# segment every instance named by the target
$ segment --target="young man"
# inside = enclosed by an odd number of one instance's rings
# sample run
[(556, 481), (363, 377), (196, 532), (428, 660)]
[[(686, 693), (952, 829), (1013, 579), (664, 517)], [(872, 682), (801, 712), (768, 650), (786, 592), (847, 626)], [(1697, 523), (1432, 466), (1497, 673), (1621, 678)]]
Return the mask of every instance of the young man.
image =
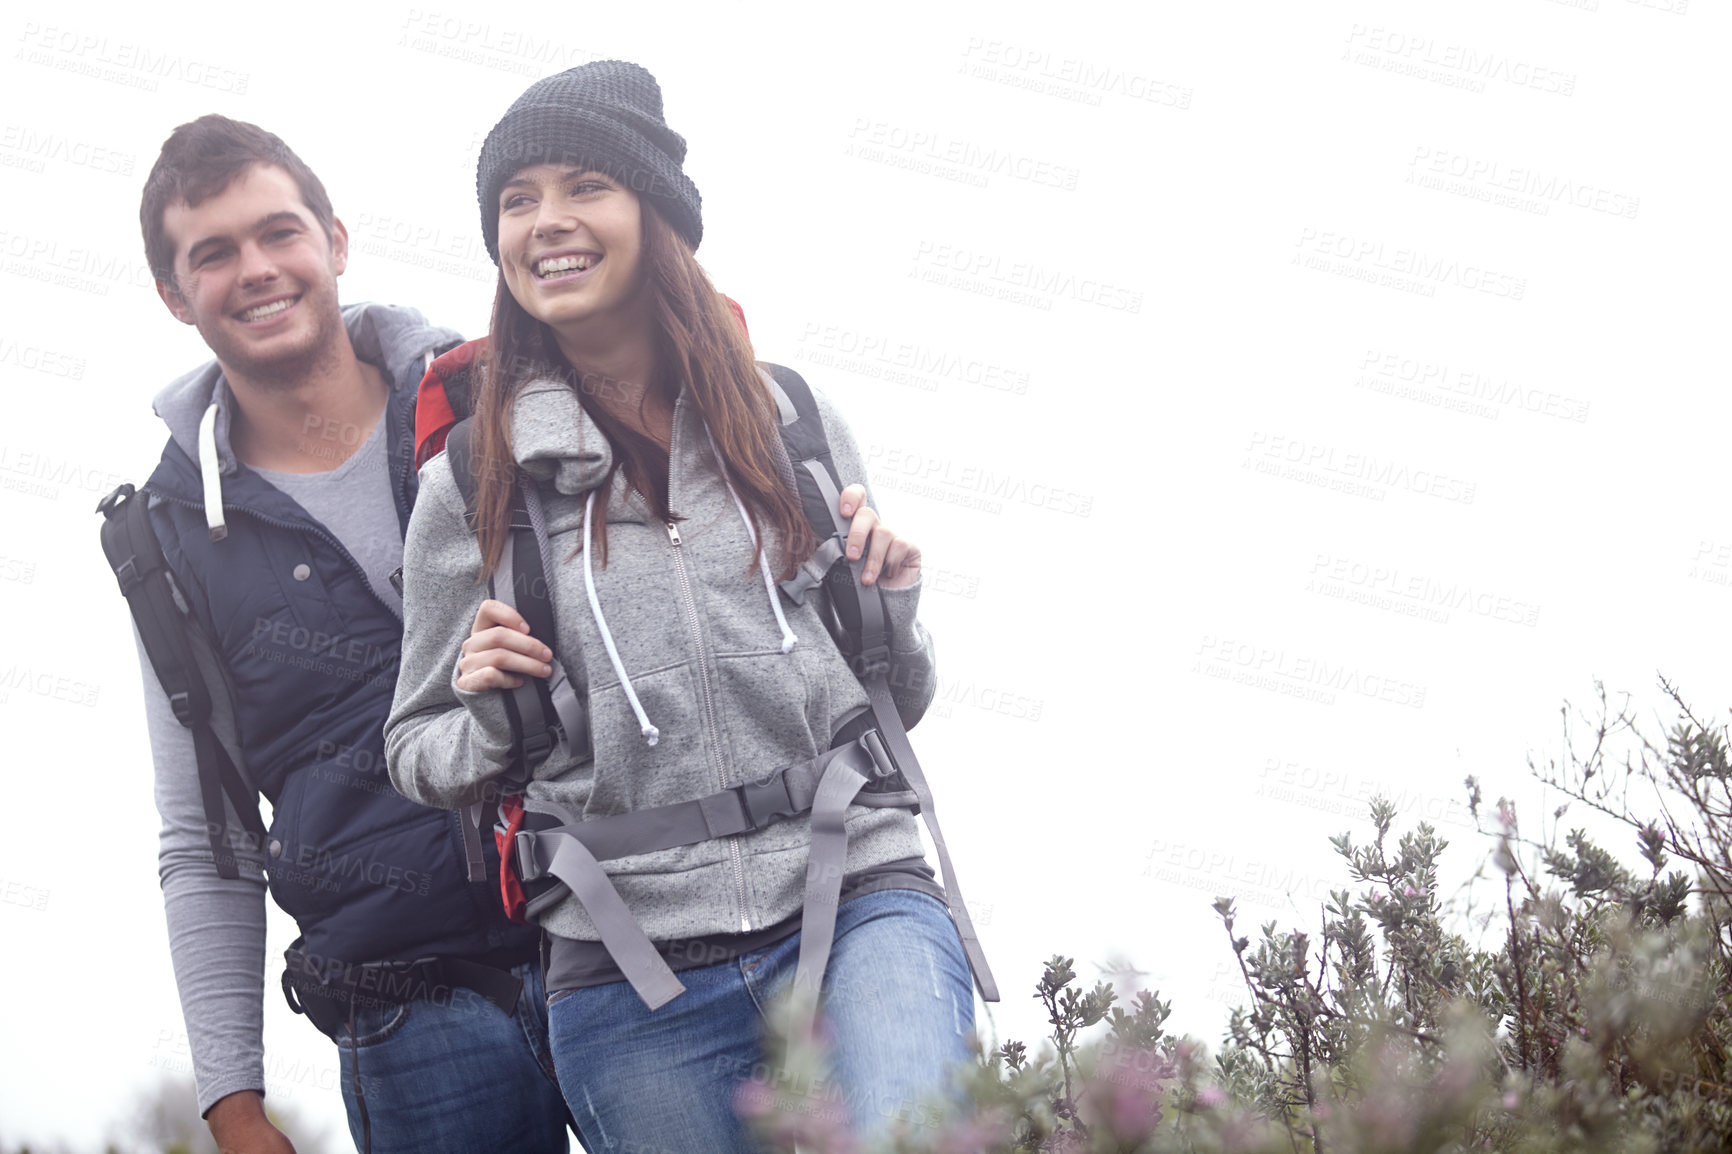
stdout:
[(202, 1109), (222, 1151), (289, 1151), (289, 1141), (264, 1117), (262, 1024), (266, 887), (303, 933), (289, 957), (284, 991), (339, 1047), (343, 1092), (356, 1145), (374, 1151), (567, 1151), (567, 1114), (550, 1062), (535, 930), (505, 921), (496, 883), (469, 883), (458, 816), (407, 802), (389, 786), (381, 730), (391, 704), (401, 641), (401, 601), (392, 584), (418, 479), (411, 463), (415, 388), (432, 356), (460, 340), (407, 308), (339, 305), (336, 282), (347, 262), (347, 237), (318, 178), (274, 134), (213, 114), (174, 130), (146, 182), (140, 214), (147, 254), (168, 312), (197, 329), (216, 359), (170, 384), (154, 401), (171, 434), (159, 465), (140, 493), (177, 585), (233, 688), (236, 730), (246, 771), (273, 807), (267, 835), (229, 840), (234, 860), (220, 862), (206, 818), (193, 732), (181, 725), (141, 646), (162, 833), (159, 859), (173, 960)]

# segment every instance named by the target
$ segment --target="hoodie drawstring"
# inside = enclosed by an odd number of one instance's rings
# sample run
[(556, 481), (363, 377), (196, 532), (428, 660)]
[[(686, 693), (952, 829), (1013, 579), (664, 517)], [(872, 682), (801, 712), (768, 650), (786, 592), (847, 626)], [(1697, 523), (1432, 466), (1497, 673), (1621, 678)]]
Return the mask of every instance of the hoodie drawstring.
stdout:
[[(627, 696), (648, 745), (654, 746), (659, 739), (659, 729), (650, 722), (625, 669), (602, 612), (593, 579), (592, 556), (594, 539), (593, 518), (596, 490), (592, 488), (586, 496), (584, 520), (585, 545), (583, 549), (585, 586), (592, 614), (616, 674)], [(721, 475), (741, 517), (757, 555), (760, 572), (770, 605), (781, 634), (781, 653), (788, 654), (799, 641), (785, 617), (762, 543), (741, 499), (722, 468)], [(540, 521), (541, 512), (538, 500), (526, 502), (532, 522)], [(713, 437), (706, 428), (712, 450), (718, 463), (723, 460)], [(537, 539), (546, 541), (545, 531), (538, 525)], [(544, 555), (543, 562), (546, 567), (549, 559)]]
[(776, 593), (776, 588), (765, 553), (753, 524), (742, 501), (727, 475), (725, 468), (719, 468), (723, 459), (711, 433), (705, 429), (724, 482), (739, 512), (757, 554), (760, 571), (771, 607), (781, 633), (781, 653), (786, 654), (792, 651), (798, 640), (788, 623)]
[(630, 681), (601, 610), (594, 585), (592, 569), (593, 535), (593, 509), (596, 490), (592, 488), (586, 497), (584, 526), (585, 540), (583, 549), (585, 586), (592, 613), (616, 674), (619, 678), (649, 746), (654, 746), (659, 739), (659, 730), (649, 720)]
[(218, 413), (218, 406), (214, 398), (200, 420), (198, 443), (205, 512), (210, 538), (213, 542), (223, 540), (227, 534), (222, 498), (220, 469), (221, 465), (216, 446), (215, 429)]

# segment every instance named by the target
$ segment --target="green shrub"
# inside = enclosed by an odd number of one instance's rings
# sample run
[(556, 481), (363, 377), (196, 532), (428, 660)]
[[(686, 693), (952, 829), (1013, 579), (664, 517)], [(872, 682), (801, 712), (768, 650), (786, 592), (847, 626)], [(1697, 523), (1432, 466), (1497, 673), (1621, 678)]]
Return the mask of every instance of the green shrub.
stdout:
[[(1144, 990), (1123, 1006), (1110, 983), (1081, 990), (1070, 958), (1052, 957), (1035, 987), (1052, 1031), (1038, 1052), (1008, 1040), (964, 1072), (970, 1110), (914, 1113), (892, 1148), (906, 1154), (1040, 1151), (1367, 1154), (1424, 1151), (1718, 1151), (1732, 1149), (1732, 1017), (1727, 980), (1732, 864), (1732, 772), (1725, 726), (1706, 726), (1663, 681), (1679, 718), (1660, 744), (1647, 742), (1626, 707), (1565, 717), (1586, 742), (1532, 771), (1571, 799), (1553, 818), (1579, 803), (1630, 829), (1641, 868), (1630, 868), (1579, 828), (1541, 842), (1524, 837), (1513, 804), (1501, 798), (1485, 822), (1479, 783), (1467, 778), (1469, 807), (1490, 845), (1478, 880), (1495, 883), (1503, 936), (1493, 949), (1475, 947), (1448, 927), (1466, 915), (1438, 897), (1438, 862), (1446, 844), (1427, 823), (1394, 837), (1395, 808), (1380, 798), (1370, 803), (1375, 836), (1367, 846), (1332, 837), (1348, 884), (1332, 893), (1316, 935), (1270, 923), (1242, 932), (1230, 898), (1214, 904), (1247, 992), (1215, 1054), (1196, 1040), (1165, 1034), (1171, 1004)], [(741, 1105), (756, 1133), (773, 1148), (848, 1154), (856, 1149), (835, 1095), (820, 1110), (800, 1087), (823, 1085), (823, 1054), (808, 1037), (792, 1043), (783, 1032), (775, 1055), (778, 1089), (749, 1088)]]

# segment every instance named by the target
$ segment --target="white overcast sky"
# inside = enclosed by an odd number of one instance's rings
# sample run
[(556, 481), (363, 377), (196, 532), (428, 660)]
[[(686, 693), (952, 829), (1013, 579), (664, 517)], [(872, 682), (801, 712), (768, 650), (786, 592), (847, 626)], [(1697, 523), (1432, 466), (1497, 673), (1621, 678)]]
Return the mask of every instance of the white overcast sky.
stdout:
[[(1660, 671), (1713, 711), (1732, 687), (1721, 644), (1732, 596), (1732, 524), (1725, 505), (1727, 279), (1725, 8), (1695, 0), (1508, 0), (990, 5), (508, 4), (175, 5), (172, 16), (75, 0), (21, 3), (0, 22), (0, 272), (1, 593), (10, 635), (0, 665), (0, 724), (12, 804), (0, 847), (1, 1137), (96, 1149), (136, 1089), (187, 1065), (156, 884), (151, 775), (124, 607), (96, 545), (99, 494), (150, 471), (165, 436), (148, 399), (205, 352), (151, 292), (136, 221), (140, 184), (168, 130), (213, 109), (270, 127), (321, 173), (355, 243), (343, 299), (407, 303), (472, 335), (485, 327), (493, 273), (479, 242), (473, 176), (478, 141), (529, 80), (593, 58), (631, 58), (656, 73), (704, 201), (703, 263), (747, 312), (759, 356), (796, 366), (844, 407), (863, 443), (886, 517), (924, 547), (942, 701), (916, 733), (1001, 987), (1000, 1032), (1039, 1035), (1032, 985), (1047, 954), (1074, 954), (1086, 979), (1124, 957), (1175, 1003), (1175, 1024), (1214, 1042), (1234, 990), (1211, 896), (1238, 893), (1245, 919), (1313, 923), (1323, 888), (1343, 882), (1324, 835), (1366, 828), (1361, 799), (1380, 788), (1453, 838), (1450, 884), (1470, 873), (1483, 848), (1466, 823), (1460, 779), (1532, 800), (1525, 758), (1556, 750), (1561, 702), (1587, 702), (1596, 678), (1657, 708)], [(333, 1050), (274, 991), (287, 922), (275, 915), (266, 1025), (274, 1099), (337, 1125)]]

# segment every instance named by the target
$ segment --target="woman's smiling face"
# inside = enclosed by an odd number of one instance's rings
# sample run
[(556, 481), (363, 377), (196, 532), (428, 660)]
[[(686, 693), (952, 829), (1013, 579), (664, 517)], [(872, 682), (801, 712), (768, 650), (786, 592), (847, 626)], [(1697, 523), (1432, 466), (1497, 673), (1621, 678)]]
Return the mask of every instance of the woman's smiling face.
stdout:
[(620, 181), (598, 172), (570, 165), (538, 164), (518, 170), (501, 189), (498, 206), (500, 267), (510, 292), (526, 312), (549, 325), (568, 342), (580, 346), (603, 326), (642, 306), (646, 279), (642, 253), (642, 210), (638, 197)]

